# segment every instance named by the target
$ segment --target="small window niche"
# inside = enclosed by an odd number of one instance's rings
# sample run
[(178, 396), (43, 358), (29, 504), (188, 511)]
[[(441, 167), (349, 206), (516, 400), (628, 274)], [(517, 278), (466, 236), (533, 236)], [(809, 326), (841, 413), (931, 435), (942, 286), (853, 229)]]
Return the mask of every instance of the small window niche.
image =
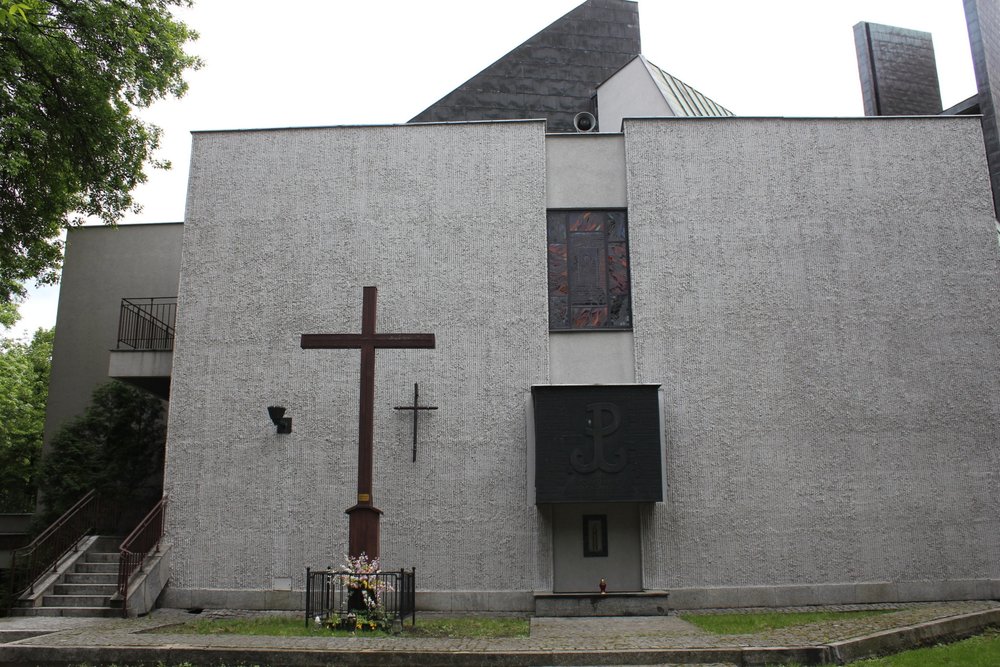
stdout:
[(584, 557), (608, 557), (607, 531), (607, 515), (583, 515), (583, 533)]

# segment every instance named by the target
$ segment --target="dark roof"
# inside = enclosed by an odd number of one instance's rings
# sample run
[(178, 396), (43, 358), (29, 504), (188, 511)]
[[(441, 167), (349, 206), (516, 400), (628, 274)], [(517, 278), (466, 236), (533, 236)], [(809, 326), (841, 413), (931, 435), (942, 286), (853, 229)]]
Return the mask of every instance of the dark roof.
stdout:
[(547, 27), (413, 118), (409, 122), (426, 122), (546, 118), (549, 132), (572, 132), (574, 115), (582, 111), (592, 111), (592, 99), (597, 86), (640, 53), (638, 5), (632, 0), (588, 0)]
[(940, 112), (940, 115), (946, 116), (955, 115), (979, 115), (981, 112), (978, 93)]

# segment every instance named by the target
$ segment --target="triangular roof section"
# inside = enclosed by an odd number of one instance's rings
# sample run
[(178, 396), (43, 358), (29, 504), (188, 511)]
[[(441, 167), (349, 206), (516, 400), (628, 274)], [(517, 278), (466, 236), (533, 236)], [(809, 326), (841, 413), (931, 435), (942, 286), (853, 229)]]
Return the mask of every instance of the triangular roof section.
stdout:
[(719, 117), (734, 116), (733, 112), (720, 105), (697, 90), (650, 62), (640, 55), (642, 61), (673, 112), (674, 116), (695, 117)]
[(623, 118), (676, 116), (681, 117), (712, 117), (733, 116), (733, 113), (684, 82), (651, 63), (644, 56), (638, 55), (598, 87), (597, 93), (600, 132), (620, 132)]
[(638, 5), (632, 0), (587, 0), (420, 113), (408, 122), (430, 122), (546, 118), (549, 132), (573, 132), (573, 116), (582, 111), (592, 111), (592, 98), (598, 85), (640, 53)]
[(622, 118), (635, 118), (673, 116), (691, 117), (702, 116), (732, 116), (733, 112), (704, 95), (671, 74), (662, 70), (642, 56), (636, 56), (597, 88), (598, 124), (601, 132), (621, 132)]

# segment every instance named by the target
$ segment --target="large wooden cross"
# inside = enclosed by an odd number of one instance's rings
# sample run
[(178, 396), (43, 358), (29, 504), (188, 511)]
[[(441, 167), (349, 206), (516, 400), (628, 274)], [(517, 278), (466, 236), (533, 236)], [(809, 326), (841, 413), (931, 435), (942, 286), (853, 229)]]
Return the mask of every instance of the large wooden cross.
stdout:
[(379, 517), (381, 513), (374, 505), (372, 494), (372, 469), (373, 453), (375, 354), (376, 348), (435, 348), (435, 337), (433, 333), (417, 334), (376, 334), (376, 311), (377, 289), (373, 286), (365, 286), (363, 290), (362, 334), (301, 334), (301, 349), (361, 349), (357, 503), (345, 511), (349, 516), (349, 556), (357, 557), (364, 553), (372, 560), (379, 555)]

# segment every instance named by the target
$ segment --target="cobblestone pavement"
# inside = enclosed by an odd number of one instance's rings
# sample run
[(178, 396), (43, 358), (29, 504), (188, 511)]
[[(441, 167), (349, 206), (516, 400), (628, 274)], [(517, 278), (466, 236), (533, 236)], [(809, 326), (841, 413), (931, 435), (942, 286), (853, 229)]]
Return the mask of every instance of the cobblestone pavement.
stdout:
[[(635, 651), (748, 647), (789, 647), (814, 646), (969, 613), (1000, 608), (999, 601), (967, 601), (961, 602), (783, 608), (779, 611), (889, 609), (890, 613), (873, 616), (821, 622), (745, 635), (718, 635), (702, 630), (674, 615), (651, 617), (531, 618), (531, 637), (499, 639), (439, 639), (406, 637), (272, 637), (236, 635), (201, 635), (150, 633), (151, 629), (185, 622), (196, 618), (255, 615), (260, 612), (214, 611), (195, 616), (182, 610), (162, 609), (140, 619), (86, 619), (86, 623), (51, 624), (53, 619), (37, 619), (39, 629), (54, 630), (43, 635), (18, 640), (5, 645), (60, 647), (133, 647), (321, 650), (335, 652), (411, 652), (415, 654), (434, 652), (513, 653), (605, 651)], [(33, 619), (0, 619), (0, 630), (26, 627)], [(701, 610), (699, 614), (744, 610)], [(0, 646), (0, 659), (2, 663), (4, 644)]]

